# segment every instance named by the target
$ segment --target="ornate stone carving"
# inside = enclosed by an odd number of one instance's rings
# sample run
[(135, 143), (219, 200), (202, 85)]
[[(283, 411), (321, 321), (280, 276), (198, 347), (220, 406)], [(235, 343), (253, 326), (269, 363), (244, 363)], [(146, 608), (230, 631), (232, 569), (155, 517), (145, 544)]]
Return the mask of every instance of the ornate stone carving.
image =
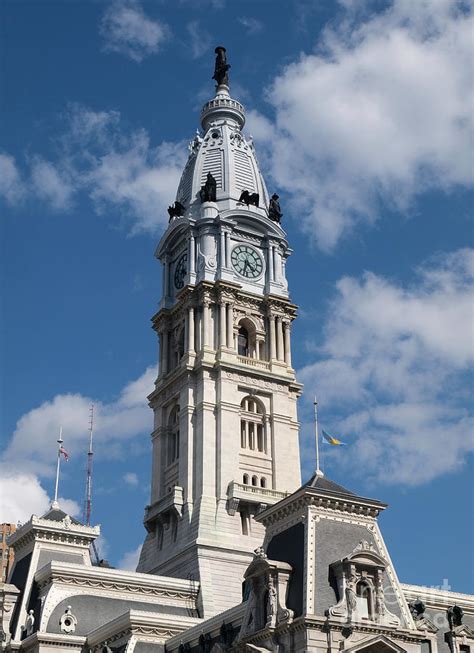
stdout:
[(65, 613), (61, 617), (59, 621), (61, 632), (68, 634), (74, 633), (78, 622), (76, 617), (72, 614), (71, 610), (71, 606), (67, 606)]

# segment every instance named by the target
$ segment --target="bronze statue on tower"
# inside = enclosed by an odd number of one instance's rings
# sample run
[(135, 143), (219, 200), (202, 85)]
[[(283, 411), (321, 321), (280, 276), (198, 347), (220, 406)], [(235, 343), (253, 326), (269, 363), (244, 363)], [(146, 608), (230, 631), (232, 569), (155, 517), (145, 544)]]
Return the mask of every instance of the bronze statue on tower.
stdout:
[(217, 46), (215, 49), (216, 56), (215, 67), (213, 78), (217, 83), (218, 86), (223, 85), (228, 85), (229, 82), (228, 77), (228, 71), (231, 66), (227, 62), (226, 53), (226, 49), (222, 46)]

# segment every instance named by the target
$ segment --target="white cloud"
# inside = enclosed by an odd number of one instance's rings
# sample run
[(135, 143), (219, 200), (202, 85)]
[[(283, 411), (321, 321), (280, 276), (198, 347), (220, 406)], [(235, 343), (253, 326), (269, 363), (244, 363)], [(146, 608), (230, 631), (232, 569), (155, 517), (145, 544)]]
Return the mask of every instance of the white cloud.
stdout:
[(444, 473), (458, 469), (463, 463), (466, 453), (474, 450), (473, 432), (474, 420), (466, 408), (470, 386), (467, 380), (473, 362), (473, 317), (472, 295), (474, 288), (473, 250), (466, 249), (435, 258), (418, 271), (417, 283), (404, 287), (368, 272), (360, 279), (344, 277), (337, 283), (337, 294), (328, 309), (323, 341), (317, 349), (318, 361), (301, 369), (300, 377), (309, 393), (317, 392), (320, 403), (333, 428), (352, 444), (343, 452), (336, 452), (341, 462), (380, 482), (397, 482), (410, 485), (426, 482)]
[(305, 216), (305, 226), (322, 248), (329, 249), (359, 222), (376, 221), (381, 200), (401, 211), (405, 211), (419, 194), (434, 188), (449, 191), (472, 184), (472, 113), (473, 97), (472, 72), (472, 23), (465, 4), (456, 0), (439, 2), (395, 0), (387, 10), (378, 14), (370, 13), (363, 23), (349, 10), (337, 28), (326, 29), (318, 53), (301, 56), (298, 61), (286, 67), (275, 79), (267, 96), (275, 112), (274, 125), (267, 142), (271, 173), (276, 184), (291, 195), (294, 209)]
[(260, 33), (263, 29), (263, 23), (257, 19), (253, 17), (248, 17), (244, 16), (237, 19), (245, 29), (248, 34), (253, 35)]
[(59, 395), (26, 413), (18, 421), (10, 442), (2, 454), (2, 461), (19, 471), (33, 472), (41, 476), (51, 476), (54, 469), (56, 445), (56, 436), (59, 426), (63, 427), (64, 445), (71, 457), (71, 463), (84, 452), (87, 441), (87, 426), (90, 404), (94, 402), (94, 424), (95, 446), (97, 451), (106, 450), (109, 456), (114, 447), (120, 448), (123, 443), (151, 430), (152, 420), (146, 397), (153, 388), (153, 384), (156, 377), (156, 368), (150, 366), (138, 379), (125, 386), (117, 400), (109, 403), (94, 400), (79, 394), (65, 394)]
[(70, 208), (74, 189), (72, 181), (67, 174), (61, 173), (56, 166), (40, 157), (34, 156), (31, 166), (31, 181), (33, 188), (33, 193), (41, 199), (49, 203), (52, 208), (56, 210), (66, 210)]
[(123, 569), (129, 571), (135, 571), (138, 564), (140, 554), (142, 546), (143, 545), (139, 545), (136, 549), (128, 552), (124, 554), (123, 558), (118, 562), (118, 568)]
[(128, 472), (124, 474), (123, 478), (126, 484), (130, 486), (137, 486), (139, 481), (138, 478), (137, 474), (133, 472)]
[[(0, 522), (23, 523), (31, 518), (32, 513), (40, 516), (48, 510), (51, 504), (51, 499), (41, 485), (37, 476), (32, 473), (24, 473), (13, 471), (6, 465), (0, 465)], [(59, 498), (59, 504), (64, 511), (72, 516), (79, 516), (80, 509), (77, 503), (69, 499)]]
[(194, 20), (187, 23), (186, 28), (190, 39), (189, 43), (193, 59), (199, 58), (209, 51), (212, 43), (212, 38), (208, 31), (206, 30), (198, 20)]
[(100, 26), (100, 32), (105, 41), (103, 49), (107, 52), (114, 52), (122, 54), (137, 62), (141, 62), (146, 57), (157, 53), (169, 35), (169, 29), (165, 24), (146, 16), (139, 2), (134, 0), (118, 0), (111, 3), (104, 13)]
[(26, 189), (19, 172), (14, 157), (8, 154), (0, 153), (0, 197), (3, 197), (10, 205), (14, 205), (23, 199), (26, 193)]

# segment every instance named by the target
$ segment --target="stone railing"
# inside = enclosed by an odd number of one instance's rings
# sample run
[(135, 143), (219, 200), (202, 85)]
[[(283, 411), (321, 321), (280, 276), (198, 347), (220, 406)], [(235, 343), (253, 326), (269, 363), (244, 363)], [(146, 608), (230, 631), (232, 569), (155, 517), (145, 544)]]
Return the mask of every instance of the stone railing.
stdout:
[(273, 504), (288, 496), (289, 492), (284, 492), (272, 489), (249, 485), (232, 481), (229, 485), (227, 494), (229, 499), (237, 499), (250, 502), (268, 504)]
[(270, 364), (269, 362), (244, 356), (238, 355), (237, 358), (238, 362), (243, 364), (262, 369), (269, 370), (270, 368)]

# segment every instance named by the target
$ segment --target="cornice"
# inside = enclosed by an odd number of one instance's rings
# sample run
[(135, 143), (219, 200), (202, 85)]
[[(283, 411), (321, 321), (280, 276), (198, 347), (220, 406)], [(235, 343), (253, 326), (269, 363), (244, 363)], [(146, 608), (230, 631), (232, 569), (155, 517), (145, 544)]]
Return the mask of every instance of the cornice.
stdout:
[(33, 541), (51, 541), (70, 544), (77, 546), (88, 547), (92, 541), (96, 539), (100, 533), (100, 526), (88, 526), (81, 524), (75, 524), (68, 515), (62, 521), (50, 520), (32, 515), (30, 520), (17, 529), (9, 538), (8, 543), (17, 551)]
[(198, 624), (204, 623), (202, 619), (195, 617), (177, 616), (132, 610), (125, 613), (92, 631), (88, 636), (87, 640), (90, 648), (96, 648), (104, 642), (110, 643), (126, 637), (142, 635), (160, 640), (167, 639), (183, 632)]
[(407, 600), (413, 600), (419, 597), (424, 602), (428, 608), (432, 608), (442, 610), (446, 610), (446, 608), (455, 604), (461, 607), (467, 613), (474, 615), (474, 595), (456, 592), (423, 586), (401, 583), (401, 589)]
[[(23, 652), (39, 646), (57, 647), (63, 649), (65, 648), (81, 650), (86, 642), (86, 637), (67, 634), (59, 634), (40, 632), (37, 631), (32, 634), (19, 643)], [(11, 645), (15, 645), (13, 641)]]
[(310, 506), (333, 510), (334, 511), (351, 515), (361, 515), (367, 517), (375, 518), (387, 505), (375, 500), (349, 495), (340, 495), (304, 486), (291, 495), (263, 511), (255, 519), (263, 524), (267, 527), (295, 513), (299, 513), (303, 510)]
[(38, 584), (40, 589), (52, 583), (88, 588), (92, 590), (104, 590), (143, 596), (170, 599), (180, 601), (195, 602), (197, 595), (196, 583), (182, 579), (164, 577), (107, 568), (89, 567), (72, 563), (65, 563), (53, 561), (41, 568), (35, 575), (35, 580)]

